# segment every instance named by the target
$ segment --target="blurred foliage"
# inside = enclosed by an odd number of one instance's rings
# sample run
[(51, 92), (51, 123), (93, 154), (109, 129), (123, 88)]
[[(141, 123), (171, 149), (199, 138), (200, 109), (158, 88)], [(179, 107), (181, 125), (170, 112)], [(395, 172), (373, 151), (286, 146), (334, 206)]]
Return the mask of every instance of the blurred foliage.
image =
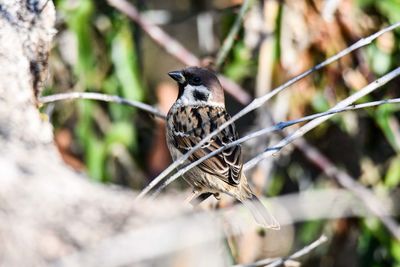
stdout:
[[(155, 87), (163, 81), (152, 79), (159, 66), (168, 62), (168, 55), (149, 67), (151, 71), (146, 75), (143, 67), (146, 60), (154, 51), (143, 46), (146, 42), (140, 29), (125, 17), (102, 1), (87, 1), (57, 0), (56, 4), (58, 12), (58, 34), (50, 62), (53, 76), (45, 94), (69, 91), (93, 91), (117, 95), (134, 100), (152, 102), (156, 91)], [(400, 0), (341, 0), (332, 21), (327, 21), (321, 16), (325, 0), (307, 1), (276, 1), (278, 6), (273, 32), (262, 32), (263, 20), (252, 27), (243, 27), (225, 63), (221, 72), (247, 88), (252, 95), (260, 62), (265, 59), (259, 56), (260, 43), (274, 37), (273, 66), (268, 70), (272, 75), (272, 80), (268, 87), (276, 86), (343, 49), (355, 41), (376, 31), (389, 24), (400, 20)], [(155, 151), (151, 146), (164, 136), (157, 132), (150, 117), (129, 107), (115, 104), (79, 100), (71, 104), (57, 105), (52, 118), (56, 129), (68, 129), (73, 135), (70, 152), (82, 162), (91, 178), (98, 181), (127, 184), (135, 189), (140, 189), (158, 170), (153, 170), (147, 158)], [(307, 136), (308, 141), (317, 147), (332, 161), (373, 191), (390, 195), (399, 193), (400, 179), (400, 117), (398, 105), (390, 105), (337, 116), (319, 127)], [(281, 107), (279, 115), (289, 119), (327, 110), (336, 103), (397, 66), (400, 61), (400, 29), (381, 36), (370, 45), (338, 61), (287, 89), (287, 107)], [(324, 220), (307, 222), (296, 226), (296, 244), (306, 245), (324, 232), (330, 232), (334, 237), (330, 243), (333, 255), (341, 255), (341, 250), (350, 250), (360, 266), (400, 266), (400, 245), (381, 224), (378, 220), (370, 218), (348, 220), (339, 232), (337, 225)], [(271, 196), (336, 185), (296, 150), (282, 157), (269, 174), (269, 186), (263, 190)], [(193, 2), (185, 1), (185, 6), (191, 6), (191, 16), (165, 26), (169, 31), (182, 24), (190, 24), (194, 30), (196, 25), (192, 17), (209, 9), (213, 12), (215, 28), (215, 43), (220, 45), (232, 25), (237, 9), (237, 1), (226, 1), (226, 7), (213, 5), (214, 1), (204, 1), (201, 11)], [(399, 97), (399, 81), (395, 81), (362, 100), (369, 101), (387, 98)], [(197, 48), (197, 41), (186, 37), (186, 31), (172, 31), (185, 46)], [(179, 6), (167, 1), (161, 8), (168, 8), (173, 18), (174, 11), (183, 12)], [(145, 9), (149, 7), (157, 9), (160, 1), (137, 1)], [(262, 1), (255, 1), (259, 11), (250, 15), (257, 21), (257, 16), (263, 16)], [(244, 121), (244, 128), (248, 131), (258, 121)], [(353, 231), (357, 232), (355, 246), (343, 246), (351, 241)], [(256, 36), (256, 41), (250, 42), (247, 36)], [(213, 57), (217, 51), (211, 51), (208, 56)], [(197, 49), (194, 54), (205, 54)], [(310, 260), (310, 265), (315, 266), (315, 260)], [(179, 67), (170, 65), (170, 70)], [(226, 105), (238, 105), (232, 102)], [(274, 106), (274, 100), (269, 105)]]
[[(76, 62), (72, 62), (72, 67), (75, 85), (73, 89), (81, 91), (96, 91), (121, 96), (132, 100), (143, 101), (145, 98), (133, 35), (134, 27), (128, 20), (116, 12), (110, 12), (109, 8), (102, 10), (102, 5), (95, 1), (57, 1), (57, 8), (65, 28), (60, 34), (67, 32), (73, 34), (67, 36), (72, 44), (76, 45)], [(112, 173), (108, 168), (110, 161), (118, 160), (119, 156), (115, 148), (123, 148), (128, 155), (137, 153), (137, 129), (133, 119), (136, 113), (134, 109), (114, 104), (108, 104), (82, 101), (76, 103), (75, 111), (72, 117), (67, 119), (74, 121), (74, 131), (81, 148), (82, 157), (86, 165), (89, 176), (96, 180), (106, 182), (115, 179), (116, 173)], [(74, 53), (73, 47), (60, 47), (59, 49), (71, 49), (70, 53)]]

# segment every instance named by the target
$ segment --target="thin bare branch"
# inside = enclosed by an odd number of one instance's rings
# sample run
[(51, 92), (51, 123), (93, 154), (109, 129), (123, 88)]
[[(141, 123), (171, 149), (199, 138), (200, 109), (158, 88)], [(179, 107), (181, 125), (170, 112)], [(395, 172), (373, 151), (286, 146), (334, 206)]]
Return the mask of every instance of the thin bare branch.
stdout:
[[(266, 158), (279, 151), (284, 147), (319, 125), (323, 122), (327, 120), (335, 114), (331, 114), (326, 116), (317, 118), (309, 122), (305, 125), (301, 127), (293, 133), (286, 137), (273, 147), (268, 148), (262, 153), (255, 157), (249, 161), (244, 165), (244, 169), (247, 170), (253, 167), (260, 161)], [(394, 70), (364, 87), (364, 88), (340, 102), (334, 107), (327, 112), (331, 112), (339, 109), (344, 108), (366, 95), (377, 89), (393, 79), (399, 75), (400, 75), (400, 66)]]
[[(201, 60), (195, 55), (188, 50), (179, 42), (164, 31), (158, 26), (154, 24), (140, 14), (134, 5), (125, 0), (108, 0), (109, 4), (134, 21), (161, 47), (168, 53), (180, 61), (189, 66), (201, 66)], [(243, 104), (248, 104), (252, 97), (241, 87), (226, 77), (224, 77), (220, 80), (225, 90)]]
[(235, 39), (239, 31), (244, 17), (247, 12), (250, 8), (251, 5), (253, 1), (251, 0), (245, 0), (243, 3), (234, 23), (231, 28), (230, 31), (224, 41), (216, 57), (216, 67), (217, 71), (219, 69), (226, 58), (233, 45)]
[(157, 117), (164, 119), (166, 118), (166, 115), (162, 114), (159, 110), (151, 106), (141, 102), (127, 99), (114, 95), (110, 95), (92, 92), (72, 92), (68, 93), (64, 93), (45, 96), (39, 98), (39, 103), (46, 104), (58, 101), (72, 100), (77, 99), (84, 99), (97, 100), (106, 102), (110, 102), (127, 105), (133, 107), (143, 110)]
[[(365, 38), (363, 38), (347, 48), (343, 50), (319, 64), (310, 69), (291, 79), (282, 85), (276, 88), (269, 93), (261, 97), (255, 99), (244, 109), (241, 112), (245, 110), (247, 111), (246, 114), (251, 111), (259, 107), (271, 98), (293, 84), (314, 72), (321, 69), (327, 65), (343, 57), (344, 56), (349, 54), (355, 50), (360, 48), (369, 44), (374, 40), (386, 32), (391, 31), (400, 26), (400, 22), (398, 22), (385, 28)], [(245, 109), (249, 109), (248, 111)]]
[(204, 161), (218, 154), (227, 149), (240, 144), (254, 138), (271, 133), (276, 131), (280, 131), (290, 126), (326, 116), (344, 112), (382, 105), (383, 104), (393, 104), (400, 103), (400, 97), (395, 99), (388, 99), (379, 101), (375, 101), (351, 106), (342, 108), (328, 110), (328, 111), (315, 114), (303, 117), (302, 118), (278, 123), (270, 127), (265, 128), (251, 133), (214, 151), (208, 154), (193, 162), (181, 169), (169, 178), (161, 185), (157, 189), (152, 195), (155, 196), (164, 188), (172, 182), (184, 174), (191, 169), (202, 163)]
[(108, 0), (109, 4), (127, 16), (138, 24), (152, 39), (168, 53), (172, 55), (178, 59), (185, 64), (191, 66), (195, 66), (200, 65), (200, 60), (188, 50), (179, 42), (173, 38), (164, 31), (159, 27), (155, 25), (146, 18), (141, 15), (134, 5), (124, 0)]
[(325, 66), (346, 55), (355, 50), (368, 44), (383, 34), (400, 26), (400, 21), (379, 31), (368, 37), (361, 39), (354, 44), (335, 55), (329, 58), (323, 62), (308, 70), (293, 78), (282, 85), (276, 88), (269, 93), (265, 95), (255, 99), (247, 106), (242, 110), (236, 114), (228, 121), (207, 136), (189, 151), (174, 162), (158, 176), (139, 194), (139, 198), (143, 197), (161, 182), (173, 171), (187, 160), (193, 153), (207, 142), (214, 136), (234, 122), (245, 115), (261, 106), (271, 98), (280, 92), (313, 72), (320, 69)]
[(310, 253), (313, 250), (324, 243), (328, 240), (326, 236), (322, 235), (321, 237), (307, 246), (289, 256), (289, 257), (284, 258), (270, 259), (265, 259), (249, 264), (242, 264), (231, 266), (234, 267), (263, 267), (261, 266), (270, 267), (275, 267), (280, 266), (285, 264), (285, 262), (291, 261), (299, 258), (305, 255)]
[(244, 90), (241, 86), (229, 78), (219, 73), (218, 78), (222, 85), (225, 91), (231, 95), (240, 103), (244, 105), (245, 105), (249, 104), (252, 99), (252, 98), (248, 92)]
[(334, 179), (342, 186), (356, 195), (365, 205), (383, 224), (396, 239), (400, 241), (400, 228), (393, 218), (389, 217), (390, 213), (387, 206), (382, 203), (373, 193), (372, 191), (365, 187), (347, 173), (339, 169), (315, 148), (306, 143), (304, 140), (297, 140), (294, 144), (297, 148), (303, 152), (306, 157), (321, 169), (328, 176)]
[(327, 241), (328, 240), (326, 236), (324, 235), (323, 234), (320, 238), (309, 245), (298, 251), (293, 254), (287, 258), (282, 258), (275, 261), (265, 266), (266, 267), (276, 267), (282, 265), (287, 261), (289, 260), (293, 260), (301, 257), (309, 253), (316, 248)]

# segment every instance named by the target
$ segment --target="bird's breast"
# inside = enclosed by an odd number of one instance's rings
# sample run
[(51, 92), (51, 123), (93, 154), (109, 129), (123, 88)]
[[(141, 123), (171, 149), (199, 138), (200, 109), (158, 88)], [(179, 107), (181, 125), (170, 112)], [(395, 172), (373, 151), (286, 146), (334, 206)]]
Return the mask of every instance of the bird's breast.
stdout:
[(179, 105), (174, 105), (170, 110), (167, 116), (168, 123), (167, 124), (168, 131), (172, 134), (184, 136), (184, 135), (203, 138), (210, 133), (217, 129), (221, 125), (229, 119), (229, 116), (226, 111), (223, 107), (212, 106), (202, 105), (185, 105), (187, 106)]

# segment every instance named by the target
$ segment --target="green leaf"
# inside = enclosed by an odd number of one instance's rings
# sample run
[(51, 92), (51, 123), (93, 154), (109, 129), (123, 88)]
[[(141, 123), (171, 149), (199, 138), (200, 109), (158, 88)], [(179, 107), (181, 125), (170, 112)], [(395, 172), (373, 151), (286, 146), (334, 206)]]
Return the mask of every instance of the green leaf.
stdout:
[(365, 220), (365, 224), (371, 232), (376, 234), (379, 230), (380, 232), (380, 223), (378, 219), (376, 218), (372, 218), (373, 217), (369, 218), (366, 218)]
[(368, 7), (373, 4), (374, 4), (374, 1), (376, 0), (358, 0), (356, 1), (358, 5), (362, 8), (364, 8)]
[(77, 125), (75, 129), (79, 142), (83, 148), (84, 158), (85, 163), (88, 171), (89, 176), (94, 180), (99, 181), (103, 181), (104, 177), (104, 164), (106, 156), (104, 143), (97, 138), (94, 132), (93, 121), (92, 117), (93, 109), (95, 103), (90, 101), (78, 101), (79, 119)]
[(123, 23), (119, 31), (115, 37), (112, 42), (112, 49), (111, 53), (112, 61), (115, 67), (116, 71), (116, 75), (118, 79), (122, 86), (122, 95), (123, 97), (139, 101), (143, 99), (143, 90), (141, 84), (140, 77), (137, 65), (137, 58), (135, 52), (134, 44), (132, 40), (132, 35), (128, 23)]
[(390, 189), (398, 187), (400, 183), (400, 155), (398, 155), (398, 156), (392, 159), (389, 166), (388, 170), (386, 174), (384, 182), (386, 186)]
[(314, 110), (318, 112), (322, 112), (327, 111), (330, 107), (330, 106), (326, 99), (321, 92), (317, 92), (314, 96), (311, 103)]
[(380, 75), (382, 75), (388, 72), (391, 66), (391, 55), (383, 52), (381, 50), (377, 49), (374, 52), (372, 59), (372, 68), (374, 72)]
[(372, 236), (369, 230), (365, 230), (367, 231), (362, 231), (359, 237), (358, 238), (357, 249), (359, 254), (366, 254), (371, 243), (372, 237)]
[(116, 122), (116, 124), (115, 122), (108, 133), (107, 131), (106, 138), (105, 137), (107, 146), (117, 143), (123, 144), (123, 145), (128, 147), (132, 145), (134, 138), (134, 133), (133, 128), (131, 124), (126, 122)]
[(106, 158), (105, 147), (104, 143), (99, 140), (96, 138), (95, 138), (88, 139), (86, 158), (86, 161), (88, 170), (90, 177), (97, 181), (103, 181), (104, 177), (104, 167)]
[(383, 0), (379, 1), (376, 1), (377, 6), (379, 10), (389, 18), (390, 22), (391, 23), (395, 23), (399, 21), (400, 19), (400, 1), (396, 0)]
[(301, 241), (305, 244), (308, 244), (314, 240), (315, 240), (318, 235), (320, 235), (321, 231), (321, 227), (322, 227), (324, 222), (321, 220), (317, 220), (315, 221), (311, 221), (304, 223), (299, 232), (299, 237)]
[(232, 49), (232, 58), (230, 62), (226, 66), (224, 69), (224, 73), (229, 77), (238, 82), (242, 80), (256, 72), (255, 64), (251, 57), (251, 53), (247, 47), (241, 42), (237, 42)]
[(375, 120), (383, 132), (386, 138), (392, 147), (395, 151), (400, 152), (400, 148), (397, 143), (395, 135), (392, 130), (390, 126), (390, 119), (392, 118), (393, 114), (397, 109), (394, 105), (382, 105), (377, 108), (377, 109), (375, 113)]
[[(113, 120), (120, 120), (132, 118), (133, 114), (133, 109), (123, 105), (115, 103), (108, 103), (110, 114)], [(104, 81), (103, 86), (103, 91), (108, 94), (114, 95), (118, 95), (119, 93), (118, 91), (119, 83), (115, 73), (113, 73)]]
[(270, 196), (274, 196), (278, 195), (281, 191), (285, 183), (285, 178), (280, 175), (274, 175), (271, 180), (270, 184), (268, 186), (267, 195)]
[(61, 5), (61, 10), (65, 13), (66, 21), (71, 31), (73, 31), (76, 37), (78, 48), (78, 58), (77, 65), (73, 67), (75, 73), (84, 84), (87, 87), (95, 86), (98, 82), (98, 78), (96, 66), (96, 57), (94, 53), (93, 35), (91, 27), (91, 24), (94, 11), (93, 1), (87, 0), (85, 1), (77, 1), (71, 10), (71, 5), (68, 1), (62, 2), (66, 4)]
[(378, 240), (379, 240), (380, 243), (388, 245), (387, 244), (389, 243), (390, 239), (386, 233), (386, 229), (383, 227), (378, 218), (372, 217), (368, 217), (363, 220), (364, 222), (365, 229), (363, 230), (369, 231), (372, 236)]
[(400, 266), (400, 242), (395, 240), (392, 240), (390, 248), (391, 253), (397, 262), (398, 266)]
[(81, 145), (86, 149), (87, 141), (87, 140), (92, 138), (94, 136), (93, 133), (92, 117), (93, 107), (94, 102), (83, 100), (85, 101), (81, 101), (77, 102), (77, 103), (79, 118), (77, 125), (75, 128), (75, 131), (78, 137), (78, 139)]

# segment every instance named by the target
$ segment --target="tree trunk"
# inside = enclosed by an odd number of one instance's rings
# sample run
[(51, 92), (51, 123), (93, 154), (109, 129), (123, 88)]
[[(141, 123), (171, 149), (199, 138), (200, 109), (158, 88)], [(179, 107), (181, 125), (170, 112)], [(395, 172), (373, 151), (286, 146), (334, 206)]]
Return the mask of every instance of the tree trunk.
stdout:
[(52, 127), (43, 115), (37, 109), (36, 99), (46, 75), (47, 59), (54, 33), (55, 10), (52, 1), (44, 0), (0, 0), (0, 214), (0, 266), (138, 266), (137, 261), (143, 266), (148, 262), (158, 263), (154, 259), (158, 257), (161, 266), (166, 266), (165, 259), (180, 259), (179, 263), (185, 266), (222, 266), (219, 243), (221, 239), (219, 228), (207, 217), (203, 215), (195, 220), (181, 216), (185, 209), (178, 199), (165, 198), (156, 202), (147, 201), (140, 203), (134, 202), (134, 194), (130, 190), (90, 183), (84, 175), (74, 172), (63, 163), (53, 143)]

